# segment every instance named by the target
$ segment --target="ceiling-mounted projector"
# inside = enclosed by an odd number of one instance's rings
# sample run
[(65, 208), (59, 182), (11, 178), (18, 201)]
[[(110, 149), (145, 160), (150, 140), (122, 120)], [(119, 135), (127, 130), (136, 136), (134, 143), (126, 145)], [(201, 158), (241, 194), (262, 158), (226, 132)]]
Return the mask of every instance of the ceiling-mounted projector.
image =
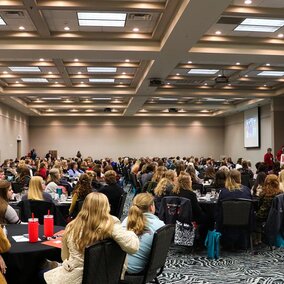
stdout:
[(158, 87), (163, 85), (164, 83), (161, 79), (157, 78), (153, 78), (149, 80), (151, 81), (150, 82), (149, 86)]
[(227, 78), (225, 75), (222, 75), (215, 78), (215, 83), (218, 84), (224, 84), (229, 82), (228, 76)]

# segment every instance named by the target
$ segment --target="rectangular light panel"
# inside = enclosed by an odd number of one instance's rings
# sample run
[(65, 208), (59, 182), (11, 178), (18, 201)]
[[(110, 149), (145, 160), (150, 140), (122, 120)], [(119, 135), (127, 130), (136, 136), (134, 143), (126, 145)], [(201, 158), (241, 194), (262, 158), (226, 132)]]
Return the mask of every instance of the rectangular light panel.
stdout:
[(99, 13), (81, 12), (77, 12), (79, 24), (81, 26), (93, 26), (112, 27), (125, 27), (126, 13)]
[(109, 97), (95, 97), (97, 98), (92, 98), (92, 100), (107, 100), (108, 101), (112, 99)]
[(59, 97), (44, 97), (40, 99), (44, 100), (61, 100), (61, 98)]
[(115, 67), (87, 67), (87, 71), (89, 72), (98, 73), (115, 73), (117, 72), (117, 68)]
[(188, 74), (201, 74), (210, 75), (215, 74), (220, 70), (214, 69), (190, 69), (192, 70), (188, 71)]
[(243, 25), (261, 26), (281, 27), (284, 26), (284, 20), (276, 19), (267, 19), (247, 18), (240, 24)]
[(176, 101), (179, 99), (175, 98), (159, 98), (159, 101)]
[(250, 25), (238, 25), (234, 30), (234, 31), (238, 31), (253, 32), (273, 32), (277, 31), (280, 27), (266, 26), (260, 26), (254, 25), (256, 26)]
[(16, 72), (40, 72), (42, 71), (38, 68), (40, 67), (19, 67), (21, 66), (17, 67), (13, 66), (12, 67), (8, 67), (11, 71)]
[(91, 78), (90, 77), (89, 82), (94, 83), (114, 83), (115, 79), (109, 78), (110, 79), (106, 78), (101, 79), (95, 78)]
[(3, 21), (2, 17), (0, 17), (0, 26), (5, 26), (6, 24), (4, 20)]
[(44, 78), (21, 78), (22, 81), (28, 83), (48, 83), (48, 80)]
[(257, 74), (259, 76), (273, 76), (280, 77), (284, 75), (284, 71), (263, 71)]

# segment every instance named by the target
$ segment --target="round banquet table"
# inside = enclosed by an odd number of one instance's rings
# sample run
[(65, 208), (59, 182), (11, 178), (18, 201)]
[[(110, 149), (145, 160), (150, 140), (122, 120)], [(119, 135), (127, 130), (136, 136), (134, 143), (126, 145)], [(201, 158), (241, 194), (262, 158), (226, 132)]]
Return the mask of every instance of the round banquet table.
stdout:
[[(61, 250), (57, 248), (41, 244), (41, 241), (36, 243), (22, 242), (17, 242), (11, 237), (22, 235), (28, 233), (28, 224), (19, 224), (13, 225), (9, 224), (11, 225), (7, 225), (8, 234), (8, 238), (11, 244), (11, 249), (6, 253), (2, 255), (6, 263), (7, 269), (5, 276), (8, 284), (38, 284), (38, 273), (40, 269), (40, 266), (43, 262), (45, 258), (52, 260), (61, 261)], [(43, 233), (43, 225), (39, 225), (39, 238), (42, 239)], [(61, 230), (64, 230), (64, 227), (58, 226), (54, 226), (54, 231), (55, 233)]]

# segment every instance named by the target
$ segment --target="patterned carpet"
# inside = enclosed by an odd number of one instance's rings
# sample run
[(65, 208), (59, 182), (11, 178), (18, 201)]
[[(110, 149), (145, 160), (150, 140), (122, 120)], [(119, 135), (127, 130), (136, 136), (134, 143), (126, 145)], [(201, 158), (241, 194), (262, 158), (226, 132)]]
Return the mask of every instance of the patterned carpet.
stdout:
[[(250, 252), (229, 252), (221, 251), (219, 260), (209, 260), (206, 256), (206, 251), (200, 251), (190, 254), (186, 248), (174, 246), (170, 249), (164, 272), (159, 278), (160, 284), (171, 283), (181, 284), (185, 283), (202, 284), (220, 284), (224, 283), (229, 284), (243, 283), (256, 284), (284, 284), (284, 249), (278, 249), (271, 251), (268, 247), (264, 246), (256, 250), (254, 254)], [(128, 209), (133, 197), (133, 193), (128, 193), (122, 221), (127, 214)], [(124, 189), (128, 191), (130, 188)]]
[(284, 249), (279, 249), (272, 251), (266, 248), (264, 248), (255, 254), (248, 252), (231, 253), (225, 252), (221, 252), (221, 257), (217, 260), (209, 260), (206, 256), (206, 252), (200, 252), (193, 254), (188, 254), (181, 248), (171, 248), (164, 272), (159, 278), (160, 283), (176, 283), (180, 284), (185, 283), (208, 284), (215, 283), (221, 284), (222, 283), (232, 284), (239, 283), (246, 283), (255, 284), (259, 283), (266, 284), (277, 284), (284, 283)]

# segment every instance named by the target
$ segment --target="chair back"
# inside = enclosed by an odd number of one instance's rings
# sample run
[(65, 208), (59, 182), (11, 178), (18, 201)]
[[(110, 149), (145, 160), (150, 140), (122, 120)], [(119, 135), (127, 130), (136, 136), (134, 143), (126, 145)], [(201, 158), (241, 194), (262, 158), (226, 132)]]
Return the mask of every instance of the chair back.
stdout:
[(252, 200), (246, 199), (235, 199), (233, 200), (226, 200), (222, 201), (222, 225), (225, 226), (249, 226), (251, 225), (253, 209), (253, 205)]
[(125, 260), (126, 254), (115, 241), (109, 239), (98, 242), (91, 246), (85, 249), (84, 263), (83, 276), (82, 284), (94, 284), (92, 283), (101, 284), (118, 284), (119, 282), (123, 266)]
[(29, 218), (33, 217), (31, 216), (33, 212), (35, 217), (39, 219), (39, 224), (43, 224), (44, 216), (48, 214), (49, 210), (50, 214), (55, 215), (55, 207), (53, 203), (52, 202), (37, 200), (23, 200), (25, 201), (21, 201), (18, 205), (21, 209), (21, 220), (25, 222), (27, 222)]
[(14, 193), (20, 193), (22, 192), (24, 188), (23, 184), (13, 181), (15, 182), (11, 182), (12, 190), (13, 188)]
[(160, 219), (164, 221), (167, 224), (175, 224), (177, 220), (183, 223), (185, 223), (190, 224), (192, 219), (192, 211), (191, 202), (189, 199), (181, 197), (175, 196), (166, 196), (162, 199), (158, 215)]
[(123, 212), (124, 207), (127, 195), (127, 193), (125, 192), (123, 192), (120, 198), (118, 207), (117, 211), (115, 215), (118, 219), (121, 219)]
[(20, 202), (17, 206), (21, 209), (20, 210), (21, 221), (26, 222), (28, 222), (28, 219), (32, 217), (32, 213), (34, 213), (35, 218), (39, 218), (39, 224), (43, 224), (44, 220), (44, 215), (48, 215), (48, 210), (52, 216), (53, 214), (54, 218), (54, 224), (57, 225), (62, 226), (66, 226), (66, 222), (63, 217), (59, 210), (58, 211), (54, 203), (46, 201), (36, 200), (25, 200)]

